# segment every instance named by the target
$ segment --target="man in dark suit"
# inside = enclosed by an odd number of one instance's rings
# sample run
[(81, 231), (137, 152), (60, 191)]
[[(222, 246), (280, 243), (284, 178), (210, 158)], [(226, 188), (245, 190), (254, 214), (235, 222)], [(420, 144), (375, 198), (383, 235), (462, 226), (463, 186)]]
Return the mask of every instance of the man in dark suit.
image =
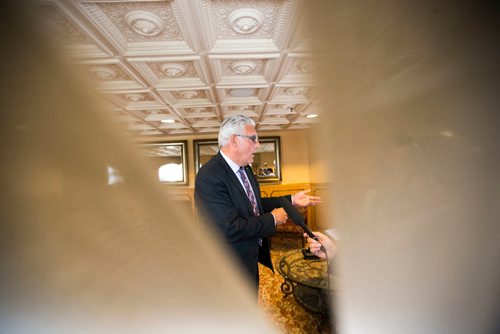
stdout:
[[(260, 145), (253, 120), (243, 115), (235, 115), (225, 119), (221, 126), (218, 139), (220, 150), (217, 155), (200, 168), (195, 181), (195, 202), (201, 216), (218, 227), (219, 232), (223, 234), (244, 268), (248, 271), (250, 278), (255, 280), (258, 288), (258, 262), (273, 270), (268, 239), (276, 230), (276, 226), (285, 223), (287, 219), (287, 213), (280, 206), (277, 198), (261, 198), (259, 185), (250, 166), (253, 161), (255, 151)], [(321, 201), (320, 197), (306, 195), (307, 191), (301, 191), (287, 198), (296, 206), (318, 205)]]

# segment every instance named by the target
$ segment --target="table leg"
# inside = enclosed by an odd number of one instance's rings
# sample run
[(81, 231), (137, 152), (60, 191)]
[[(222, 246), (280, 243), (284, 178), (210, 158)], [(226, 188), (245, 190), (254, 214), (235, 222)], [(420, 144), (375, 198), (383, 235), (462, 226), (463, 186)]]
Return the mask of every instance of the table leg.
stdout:
[(285, 296), (286, 297), (291, 294), (293, 293), (294, 287), (293, 283), (292, 283), (288, 280), (285, 278), (283, 283), (281, 285), (281, 289)]

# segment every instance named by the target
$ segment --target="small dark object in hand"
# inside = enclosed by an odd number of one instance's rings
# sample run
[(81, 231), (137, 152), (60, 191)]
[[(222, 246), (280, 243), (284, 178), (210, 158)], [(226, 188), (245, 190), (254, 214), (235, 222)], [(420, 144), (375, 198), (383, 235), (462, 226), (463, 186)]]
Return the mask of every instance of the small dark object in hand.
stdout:
[(319, 257), (315, 255), (311, 252), (309, 248), (306, 248), (302, 249), (302, 254), (303, 252), (304, 259), (319, 259)]

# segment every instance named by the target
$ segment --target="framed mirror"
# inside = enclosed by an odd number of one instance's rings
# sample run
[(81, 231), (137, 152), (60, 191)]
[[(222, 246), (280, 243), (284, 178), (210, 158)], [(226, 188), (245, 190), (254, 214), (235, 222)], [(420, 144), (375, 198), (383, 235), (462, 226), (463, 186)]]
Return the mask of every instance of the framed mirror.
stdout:
[[(252, 166), (253, 171), (257, 179), (260, 183), (273, 182), (281, 182), (280, 151), (280, 137), (261, 137), (259, 140), (260, 145), (255, 154)], [(200, 167), (216, 155), (219, 150), (217, 139), (211, 139), (207, 140), (193, 140), (195, 160), (195, 173), (197, 174)]]
[(188, 185), (187, 160), (187, 141), (179, 141), (177, 142), (164, 142), (143, 144), (137, 145), (143, 155), (148, 158), (151, 164), (150, 165), (155, 169), (158, 179), (161, 183), (179, 185)]

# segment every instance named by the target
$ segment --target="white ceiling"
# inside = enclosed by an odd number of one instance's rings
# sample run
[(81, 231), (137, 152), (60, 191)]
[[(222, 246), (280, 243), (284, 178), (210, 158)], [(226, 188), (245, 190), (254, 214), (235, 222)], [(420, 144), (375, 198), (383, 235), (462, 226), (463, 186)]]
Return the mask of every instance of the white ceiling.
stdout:
[[(87, 1), (83, 0), (65, 1), (37, 1), (37, 10), (49, 34), (62, 44), (66, 53), (74, 59), (84, 75), (90, 78), (106, 101), (107, 111), (126, 126), (127, 131), (139, 136), (189, 135), (216, 132), (224, 116), (235, 113), (248, 115), (256, 121), (258, 132), (307, 128), (318, 119), (305, 116), (319, 113), (316, 92), (312, 76), (313, 67), (304, 17), (301, 13), (302, 1), (290, 0), (183, 0), (161, 1)], [(162, 123), (160, 119), (171, 119), (175, 123)]]

